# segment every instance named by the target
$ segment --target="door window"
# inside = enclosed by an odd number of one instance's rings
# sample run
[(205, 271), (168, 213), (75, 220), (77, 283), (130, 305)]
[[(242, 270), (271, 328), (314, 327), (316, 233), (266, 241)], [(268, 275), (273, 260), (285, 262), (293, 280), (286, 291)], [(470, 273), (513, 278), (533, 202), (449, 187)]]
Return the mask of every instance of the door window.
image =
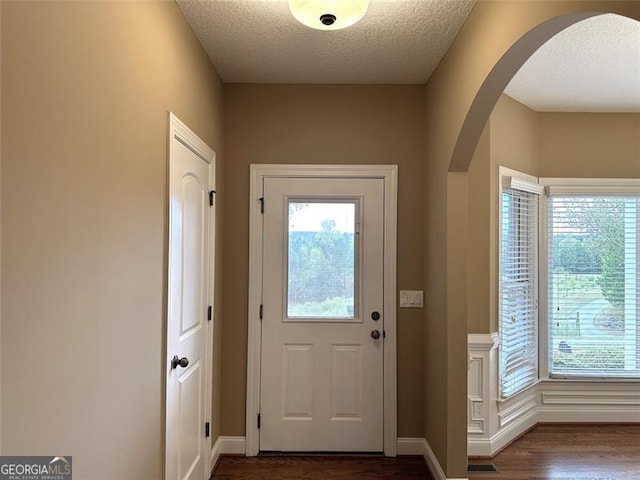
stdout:
[(357, 260), (358, 256), (358, 199), (328, 201), (324, 197), (321, 202), (310, 199), (288, 199), (287, 242), (287, 285), (286, 318), (290, 320), (312, 319), (317, 320), (352, 320), (357, 318), (358, 310), (357, 294), (358, 276)]

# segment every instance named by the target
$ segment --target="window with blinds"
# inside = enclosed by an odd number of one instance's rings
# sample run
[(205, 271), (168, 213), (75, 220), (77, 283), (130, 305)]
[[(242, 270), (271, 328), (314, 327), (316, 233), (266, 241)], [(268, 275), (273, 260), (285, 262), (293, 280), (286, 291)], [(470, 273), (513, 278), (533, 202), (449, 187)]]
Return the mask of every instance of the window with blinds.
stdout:
[(515, 188), (502, 188), (500, 227), (501, 228), (499, 322), (501, 343), (499, 348), (500, 392), (501, 398), (507, 398), (535, 383), (538, 377), (538, 220), (539, 194)]
[(548, 299), (549, 373), (553, 376), (640, 377), (640, 239), (640, 196), (578, 195), (551, 195), (548, 200), (547, 224), (548, 276)]

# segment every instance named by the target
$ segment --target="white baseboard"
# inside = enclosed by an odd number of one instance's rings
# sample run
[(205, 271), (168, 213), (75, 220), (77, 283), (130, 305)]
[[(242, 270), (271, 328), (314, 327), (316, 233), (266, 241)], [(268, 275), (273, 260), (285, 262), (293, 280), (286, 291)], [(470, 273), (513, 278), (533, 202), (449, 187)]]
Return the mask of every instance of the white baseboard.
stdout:
[(435, 480), (447, 480), (443, 470), (439, 462), (430, 446), (427, 441), (423, 438), (423, 445), (424, 451), (423, 455), (428, 468)]
[(418, 455), (423, 457), (432, 476), (437, 480), (459, 480), (457, 479), (447, 479), (445, 474), (434, 453), (428, 443), (424, 438), (417, 438), (401, 437), (397, 439), (397, 455)]
[(502, 429), (489, 440), (491, 453), (488, 456), (492, 456), (511, 443), (517, 438), (524, 434), (528, 430), (535, 426), (538, 422), (538, 412), (534, 409), (521, 416), (516, 420), (512, 421), (508, 426)]
[(245, 455), (245, 436), (219, 436), (215, 442), (211, 450), (211, 457), (210, 470), (214, 469), (221, 455), (226, 454)]
[(424, 451), (423, 455), (429, 471), (435, 480), (467, 480), (467, 478), (457, 478), (447, 477), (444, 472), (440, 464), (433, 451), (428, 443), (425, 439), (420, 439), (422, 442)]
[(220, 442), (220, 454), (241, 455), (245, 455), (246, 451), (246, 441), (244, 436), (221, 436), (216, 443)]
[(210, 467), (210, 472), (211, 470), (212, 472), (216, 465), (221, 454), (222, 442), (222, 437), (219, 436), (215, 442), (211, 450), (211, 454), (210, 456), (211, 460)]
[(491, 440), (484, 438), (468, 438), (467, 445), (467, 450), (468, 456), (477, 457), (491, 457), (492, 455)]
[(423, 438), (399, 437), (397, 440), (397, 455), (409, 455), (424, 456), (425, 452), (425, 439)]
[(498, 431), (489, 437), (468, 435), (467, 446), (467, 452), (469, 456), (473, 456), (492, 457), (499, 451), (508, 445), (539, 422), (538, 415), (538, 407), (537, 394), (529, 392), (523, 395), (517, 396), (507, 402), (502, 403), (498, 408), (497, 419), (500, 424)]

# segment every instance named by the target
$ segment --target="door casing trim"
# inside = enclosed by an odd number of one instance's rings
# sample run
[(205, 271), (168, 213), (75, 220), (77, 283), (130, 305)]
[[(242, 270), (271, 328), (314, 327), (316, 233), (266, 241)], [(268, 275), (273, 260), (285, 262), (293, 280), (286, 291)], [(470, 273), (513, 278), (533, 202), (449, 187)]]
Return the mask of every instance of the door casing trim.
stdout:
[(397, 199), (398, 165), (325, 165), (250, 164), (249, 258), (248, 330), (247, 357), (246, 432), (246, 456), (256, 456), (259, 452), (259, 434), (257, 420), (260, 408), (261, 324), (258, 311), (262, 302), (262, 217), (259, 200), (262, 196), (263, 179), (270, 177), (324, 178), (376, 178), (384, 180), (384, 265), (383, 269), (385, 326), (385, 343), (383, 363), (383, 447), (385, 456), (395, 457), (397, 450), (397, 332), (396, 324), (397, 220)]

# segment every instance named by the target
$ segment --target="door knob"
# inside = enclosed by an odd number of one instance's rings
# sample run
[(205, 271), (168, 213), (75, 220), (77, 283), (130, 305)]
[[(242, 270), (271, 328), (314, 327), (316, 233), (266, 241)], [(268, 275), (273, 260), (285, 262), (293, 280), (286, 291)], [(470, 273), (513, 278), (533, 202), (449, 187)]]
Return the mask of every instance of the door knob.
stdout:
[(186, 357), (180, 358), (179, 359), (177, 355), (175, 355), (171, 361), (171, 365), (172, 369), (175, 369), (179, 366), (183, 368), (187, 367), (189, 363), (189, 361)]
[(380, 338), (380, 331), (376, 329), (371, 331), (371, 337), (376, 340)]

